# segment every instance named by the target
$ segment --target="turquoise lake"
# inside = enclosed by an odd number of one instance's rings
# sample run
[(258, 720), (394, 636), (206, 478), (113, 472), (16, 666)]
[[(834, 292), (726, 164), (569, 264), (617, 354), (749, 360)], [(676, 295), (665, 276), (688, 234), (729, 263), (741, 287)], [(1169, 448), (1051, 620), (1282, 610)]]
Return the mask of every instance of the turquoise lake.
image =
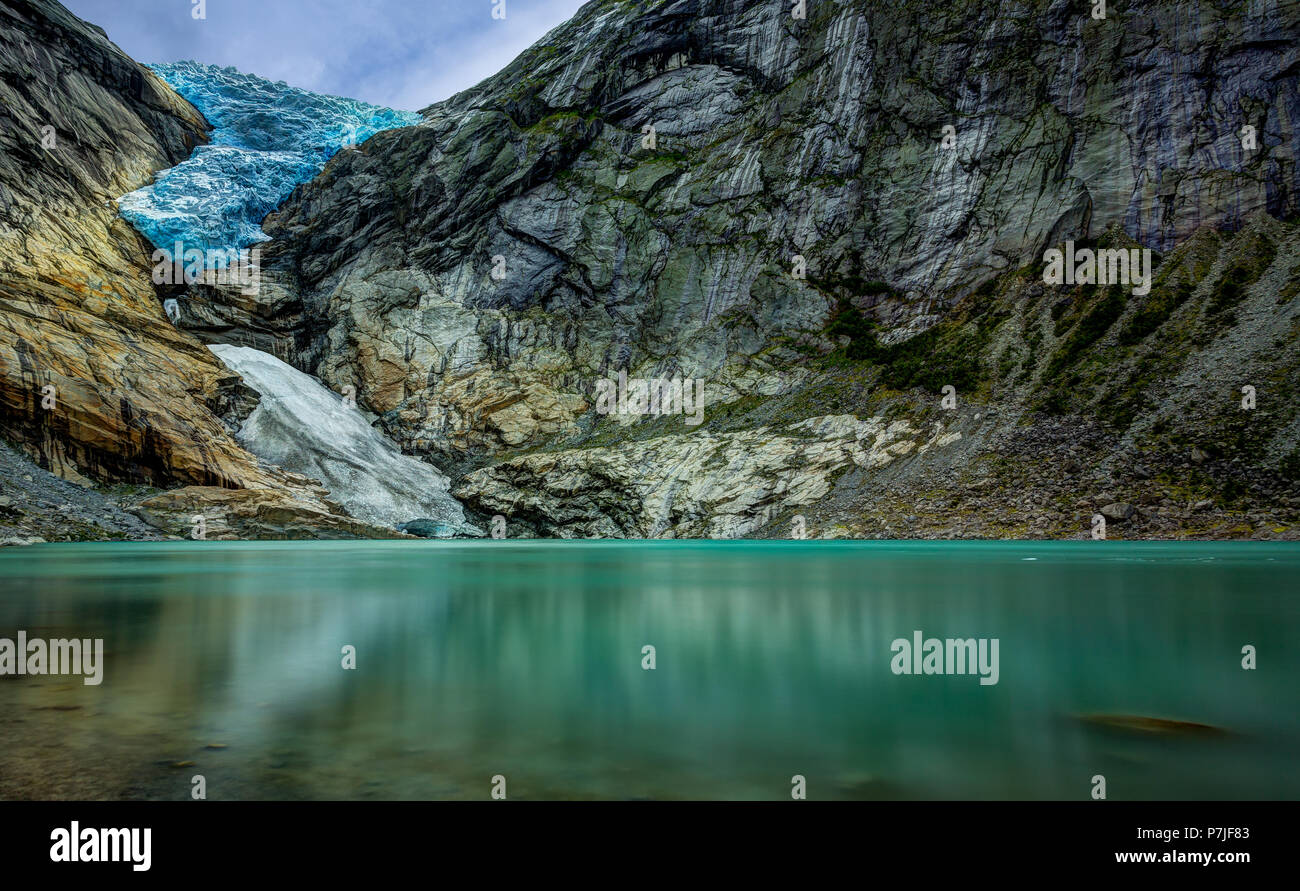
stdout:
[[(0, 638), (103, 638), (103, 684), (87, 687), (78, 676), (0, 675), (0, 799), (189, 799), (194, 776), (204, 777), (208, 799), (487, 799), (499, 774), (510, 799), (790, 799), (793, 775), (805, 777), (808, 799), (1088, 799), (1099, 774), (1111, 800), (1300, 798), (1300, 545), (1267, 543), (975, 542), (198, 542), (62, 544), (0, 550)], [(998, 640), (998, 683), (982, 685), (975, 674), (899, 675), (891, 670), (892, 641), (926, 637)], [(1242, 668), (1244, 646), (1257, 648), (1257, 669)], [(355, 647), (355, 670), (342, 667), (346, 646)], [(654, 646), (655, 668), (643, 669), (645, 646)]]

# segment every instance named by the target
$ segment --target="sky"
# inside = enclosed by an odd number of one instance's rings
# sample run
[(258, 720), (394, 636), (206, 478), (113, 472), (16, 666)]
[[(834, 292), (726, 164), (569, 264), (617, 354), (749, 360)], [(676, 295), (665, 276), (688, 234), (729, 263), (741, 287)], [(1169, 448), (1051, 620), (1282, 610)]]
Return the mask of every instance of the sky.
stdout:
[[(61, 0), (74, 14), (104, 29), (112, 41), (140, 63), (156, 63), (189, 60), (221, 65), (317, 92), (348, 97), (412, 112), (474, 85), (499, 70), (553, 28), (571, 17), (586, 0), (204, 0), (205, 19), (194, 18), (199, 0)], [(505, 19), (493, 18), (493, 7), (504, 3)]]

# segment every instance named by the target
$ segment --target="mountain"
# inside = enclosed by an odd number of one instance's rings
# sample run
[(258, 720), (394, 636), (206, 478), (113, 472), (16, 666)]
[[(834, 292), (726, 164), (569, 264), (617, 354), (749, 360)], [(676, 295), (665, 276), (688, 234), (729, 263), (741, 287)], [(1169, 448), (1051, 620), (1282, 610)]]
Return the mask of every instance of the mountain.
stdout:
[[(209, 123), (150, 70), (127, 57), (98, 29), (47, 0), (3, 0), (0, 17), (0, 432), (34, 463), (3, 481), (8, 506), (0, 522), (19, 536), (91, 537), (119, 533), (139, 537), (136, 521), (117, 519), (123, 507), (144, 512), (169, 534), (189, 534), (193, 517), (213, 511), (214, 534), (278, 537), (291, 525), (295, 534), (385, 536), (393, 531), (353, 520), (314, 483), (262, 462), (236, 442), (237, 415), (255, 395), (198, 340), (171, 325), (151, 276), (151, 245), (119, 215), (115, 199), (148, 183), (156, 172), (181, 164), (206, 138)], [(127, 487), (70, 494), (51, 475), (84, 483)]]
[[(1087, 535), (1093, 514), (1110, 503), (1133, 535), (1271, 534), (1294, 525), (1297, 457), (1295, 292), (1300, 5), (1113, 2), (1104, 20), (1071, 2), (809, 3), (804, 21), (774, 2), (669, 2), (593, 2), (492, 79), (425, 111), (421, 126), (384, 132), (331, 163), (266, 220), (268, 268), (301, 309), (261, 318), (295, 340), (299, 363), (336, 387), (349, 382), (395, 440), (463, 470), (456, 492), (471, 508), (541, 535), (787, 534), (797, 512), (821, 535)], [(709, 394), (705, 425), (692, 429), (679, 419), (602, 417), (594, 410), (596, 382), (623, 369), (633, 378), (702, 378)], [(1044, 252), (1069, 240), (1082, 248), (1144, 248), (1153, 252), (1152, 290), (1043, 283)], [(854, 456), (894, 419), (915, 429), (885, 465)], [(942, 410), (943, 385), (954, 386), (959, 408)], [(1256, 387), (1257, 408), (1243, 411), (1241, 387)]]
[[(1300, 4), (1270, 0), (1240, 3), (1116, 0), (1096, 19), (1089, 4), (1056, 0), (966, 0), (945, 4), (809, 0), (803, 19), (772, 0), (595, 0), (492, 78), (334, 156), (261, 222), (261, 282), (255, 293), (207, 283), (138, 287), (145, 326), (211, 377), (208, 387), (150, 378), (144, 388), (168, 387), (166, 418), (150, 422), (159, 451), (184, 455), (198, 417), (223, 452), (187, 465), (141, 455), (119, 423), (102, 438), (103, 459), (72, 461), (96, 480), (143, 475), (153, 485), (306, 493), (311, 486), (244, 452), (235, 436), (257, 397), (208, 365), (200, 343), (257, 345), (355, 401), (392, 443), (442, 469), (472, 521), (504, 516), (509, 536), (1090, 537), (1104, 519), (1110, 537), (1297, 537), (1300, 419), (1292, 395), (1300, 385), (1300, 171)], [(644, 381), (703, 388), (703, 413), (611, 414), (608, 387)], [(129, 127), (202, 135), (195, 111), (169, 92), (161, 110), (128, 104)], [(7, 383), (6, 434), (42, 455), (29, 383)], [(119, 194), (145, 186), (149, 170), (179, 164), (190, 145), (181, 139), (164, 158), (147, 142)], [(85, 349), (115, 373), (140, 336), (115, 329)], [(234, 75), (195, 66), (183, 94), (230, 95)], [(89, 232), (67, 251), (97, 258), (104, 236)], [(166, 298), (186, 307), (173, 331), (158, 306)], [(102, 84), (81, 113), (123, 98)], [(77, 445), (90, 437), (62, 431), (53, 441)], [(179, 511), (196, 497), (161, 494)]]

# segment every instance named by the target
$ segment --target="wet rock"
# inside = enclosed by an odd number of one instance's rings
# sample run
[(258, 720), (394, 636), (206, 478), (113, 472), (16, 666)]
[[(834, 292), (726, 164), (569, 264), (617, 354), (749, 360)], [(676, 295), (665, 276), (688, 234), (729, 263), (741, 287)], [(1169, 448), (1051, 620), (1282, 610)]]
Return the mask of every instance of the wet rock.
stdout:
[(204, 540), (268, 539), (279, 540), (382, 538), (405, 538), (403, 534), (391, 528), (366, 523), (348, 516), (340, 506), (330, 501), (324, 491), (303, 478), (293, 489), (229, 489), (213, 487), (186, 487), (161, 493), (142, 500), (131, 510), (142, 519), (176, 539), (191, 539), (195, 515), (204, 517)]

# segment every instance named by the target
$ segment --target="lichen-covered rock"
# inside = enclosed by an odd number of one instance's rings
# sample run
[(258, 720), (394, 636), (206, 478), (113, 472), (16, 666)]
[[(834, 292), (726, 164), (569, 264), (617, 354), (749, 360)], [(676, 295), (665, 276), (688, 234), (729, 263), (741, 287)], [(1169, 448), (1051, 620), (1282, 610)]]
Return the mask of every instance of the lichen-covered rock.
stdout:
[(1132, 518), (1135, 512), (1134, 506), (1127, 503), (1110, 503), (1100, 508), (1099, 511), (1106, 519), (1112, 522), (1125, 522)]

